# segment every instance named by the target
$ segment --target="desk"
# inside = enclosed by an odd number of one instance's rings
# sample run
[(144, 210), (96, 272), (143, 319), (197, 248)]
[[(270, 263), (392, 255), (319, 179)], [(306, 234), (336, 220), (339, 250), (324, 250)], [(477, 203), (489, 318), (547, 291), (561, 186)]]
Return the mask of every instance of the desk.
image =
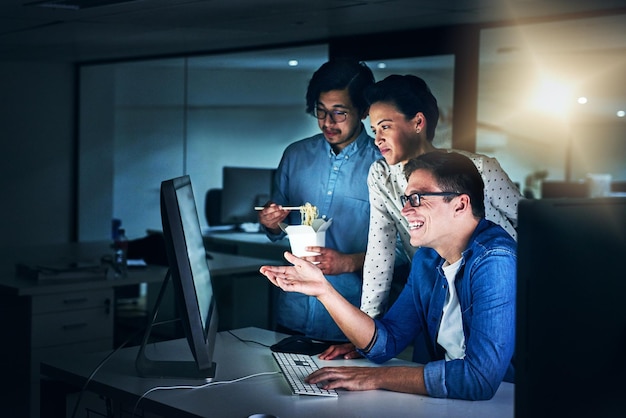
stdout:
[[(244, 418), (256, 413), (272, 414), (281, 418), (332, 417), (398, 417), (405, 416), (434, 418), (441, 417), (452, 418), (457, 417), (504, 418), (513, 417), (514, 384), (503, 383), (490, 401), (468, 401), (441, 399), (379, 390), (358, 392), (339, 391), (339, 398), (324, 398), (292, 395), (282, 375), (275, 374), (255, 377), (235, 383), (212, 386), (196, 390), (172, 390), (152, 392), (140, 402), (139, 408), (165, 417), (205, 417)], [(131, 412), (138, 398), (152, 387), (185, 384), (199, 384), (193, 381), (180, 381), (173, 379), (148, 379), (137, 377), (134, 366), (137, 348), (127, 348), (115, 354), (96, 374), (89, 386), (89, 390), (126, 404), (126, 409)], [(278, 371), (269, 349), (254, 343), (241, 342), (227, 332), (220, 332), (217, 339), (214, 358), (217, 364), (216, 381), (231, 380), (256, 373)], [(91, 354), (75, 358), (65, 357), (43, 362), (41, 367), (42, 373), (52, 378), (80, 387), (105, 354)], [(269, 346), (285, 335), (256, 328), (244, 328), (232, 331), (240, 338), (260, 342)], [(173, 356), (190, 358), (189, 351), (184, 340), (175, 340), (154, 344), (149, 355), (156, 358), (158, 352)], [(321, 364), (348, 365), (374, 365), (365, 359), (320, 361)], [(416, 364), (394, 359), (386, 365), (407, 365)]]
[(283, 252), (290, 249), (290, 245), (287, 238), (274, 242), (270, 241), (268, 237), (263, 233), (251, 233), (243, 232), (230, 231), (226, 232), (203, 232), (205, 247), (209, 250), (222, 252), (252, 257), (257, 257), (285, 262), (284, 261)]
[[(38, 263), (57, 260), (99, 260), (102, 255), (110, 253), (109, 242), (90, 242), (11, 249), (12, 254), (5, 254), (0, 262), (0, 324), (4, 337), (0, 349), (0, 368), (3, 372), (3, 378), (0, 384), (0, 408), (7, 406), (12, 413), (3, 416), (39, 417), (39, 365), (41, 358), (66, 353), (83, 353), (112, 349), (114, 340), (115, 288), (143, 283), (153, 284), (159, 289), (167, 270), (164, 266), (151, 266), (141, 269), (131, 269), (126, 278), (45, 283), (15, 277), (15, 262)], [(263, 325), (269, 323), (270, 299), (268, 289), (272, 287), (258, 273), (259, 266), (272, 261), (262, 259), (215, 253), (209, 263), (218, 298), (218, 308), (223, 310), (224, 324), (239, 326), (246, 323), (256, 325), (253, 319), (261, 321)], [(243, 311), (239, 318), (232, 312)], [(168, 302), (173, 305), (171, 296)]]

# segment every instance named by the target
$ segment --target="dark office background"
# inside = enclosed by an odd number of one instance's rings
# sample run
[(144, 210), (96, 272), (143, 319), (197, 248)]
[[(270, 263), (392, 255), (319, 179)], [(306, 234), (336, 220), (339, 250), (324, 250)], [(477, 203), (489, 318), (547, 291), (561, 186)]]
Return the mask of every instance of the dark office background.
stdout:
[[(79, 164), (81, 134), (80, 96), (90, 92), (80, 91), (78, 76), (83, 65), (114, 64), (128, 60), (194, 56), (209, 53), (223, 54), (263, 47), (276, 49), (296, 46), (299, 42), (329, 44), (330, 55), (355, 53), (372, 62), (389, 58), (455, 54), (453, 89), (454, 114), (450, 116), (452, 145), (496, 155), (515, 180), (523, 185), (526, 175), (543, 170), (543, 166), (518, 168), (515, 161), (522, 157), (532, 160), (537, 149), (557, 162), (557, 170), (548, 174), (557, 180), (582, 174), (568, 166), (564, 154), (571, 152), (570, 162), (580, 160), (564, 141), (574, 141), (575, 146), (588, 137), (593, 141), (591, 149), (602, 143), (601, 132), (624, 133), (624, 118), (614, 123), (607, 117), (598, 122), (603, 129), (594, 129), (593, 123), (586, 123), (583, 130), (572, 125), (569, 138), (563, 138), (561, 127), (538, 115), (529, 118), (515, 108), (495, 126), (484, 121), (497, 108), (507, 108), (518, 98), (510, 96), (505, 104), (494, 100), (490, 106), (480, 105), (491, 93), (518, 84), (519, 91), (528, 90), (529, 70), (514, 79), (486, 77), (484, 71), (491, 63), (483, 61), (482, 48), (492, 45), (504, 60), (513, 63), (503, 71), (510, 74), (519, 62), (512, 58), (519, 52), (497, 44), (508, 27), (514, 33), (516, 24), (530, 26), (529, 32), (508, 34), (523, 37), (533, 33), (544, 36), (531, 47), (554, 42), (574, 27), (581, 34), (595, 26), (604, 28), (562, 47), (563, 52), (575, 50), (609, 81), (615, 73), (624, 74), (624, 17), (626, 13), (622, 2), (609, 0), (590, 4), (584, 1), (524, 2), (519, 8), (502, 6), (500, 2), (480, 4), (470, 11), (459, 2), (426, 2), (402, 1), (352, 5), (336, 9), (324, 4), (286, 4), (278, 3), (275, 9), (254, 1), (249, 9), (237, 5), (238, 13), (227, 9), (220, 19), (241, 25), (237, 36), (225, 30), (217, 16), (199, 14), (184, 26), (182, 11), (177, 20), (157, 9), (143, 9), (149, 2), (112, 6), (108, 10), (134, 12), (101, 14), (96, 9), (72, 11), (25, 9), (25, 1), (11, 0), (0, 7), (0, 87), (3, 109), (0, 113), (0, 133), (4, 157), (0, 170), (2, 201), (0, 247), (7, 251), (15, 245), (66, 242), (79, 238), (79, 187), (88, 175), (111, 185), (116, 174), (112, 169), (92, 170)], [(96, 195), (88, 201), (102, 213), (101, 225), (106, 225), (115, 213), (112, 188), (110, 194)], [(614, 96), (624, 105), (623, 81), (603, 87), (602, 97)], [(561, 22), (576, 23), (560, 32), (549, 32), (547, 25)], [(111, 160), (116, 150), (103, 146), (98, 150), (100, 159)], [(529, 133), (552, 125), (542, 141), (537, 142)], [(617, 145), (614, 153), (599, 151), (593, 155), (620, 158), (624, 148)], [(250, 27), (250, 17), (262, 9), (270, 12)], [(369, 36), (365, 33), (400, 31), (396, 36)], [(143, 26), (137, 22), (121, 25), (124, 19), (143, 18)], [(583, 64), (572, 62), (561, 78)], [(172, 24), (181, 36), (172, 36), (166, 24)], [(271, 19), (285, 21), (286, 25), (269, 25)], [(532, 49), (523, 53), (526, 63), (532, 56)], [(184, 2), (171, 2), (173, 7), (184, 8)], [(153, 41), (141, 35), (142, 31), (155, 36)], [(616, 179), (624, 175), (618, 164)], [(577, 123), (588, 117), (575, 114)], [(101, 25), (87, 25), (89, 21), (100, 21)], [(479, 87), (494, 82), (487, 90)], [(293, 28), (299, 17), (301, 26)], [(541, 63), (532, 63), (537, 71)]]

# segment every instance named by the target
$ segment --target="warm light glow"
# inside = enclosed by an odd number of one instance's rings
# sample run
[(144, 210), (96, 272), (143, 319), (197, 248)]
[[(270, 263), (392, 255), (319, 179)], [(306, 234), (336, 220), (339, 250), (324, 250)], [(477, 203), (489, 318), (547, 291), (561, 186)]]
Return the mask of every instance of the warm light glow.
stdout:
[(298, 66), (299, 63), (298, 60), (293, 59), (288, 61), (288, 65), (292, 67)]
[(588, 99), (586, 97), (582, 96), (578, 98), (577, 101), (580, 104), (584, 104), (588, 103)]
[(531, 101), (532, 106), (537, 110), (544, 112), (553, 114), (564, 117), (567, 116), (569, 108), (567, 103), (571, 103), (572, 96), (570, 87), (562, 81), (556, 78), (545, 77), (538, 83), (537, 88), (532, 96)]

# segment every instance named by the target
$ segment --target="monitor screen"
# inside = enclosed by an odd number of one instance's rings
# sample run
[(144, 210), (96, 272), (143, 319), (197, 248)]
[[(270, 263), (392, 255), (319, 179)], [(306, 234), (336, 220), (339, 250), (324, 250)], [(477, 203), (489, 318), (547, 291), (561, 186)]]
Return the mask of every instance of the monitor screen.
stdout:
[[(217, 309), (195, 201), (190, 176), (183, 176), (161, 182), (161, 213), (165, 246), (169, 267), (169, 276), (172, 280), (177, 308), (187, 340), (195, 361), (184, 365), (179, 361), (155, 361), (145, 358), (143, 344), (137, 362), (140, 374), (146, 376), (164, 376), (212, 378), (216, 367), (212, 360), (217, 327)], [(155, 307), (157, 312), (167, 282), (166, 277)]]
[(626, 406), (623, 401), (626, 388), (626, 311), (623, 307), (626, 296), (626, 278), (621, 262), (626, 254), (626, 198), (608, 198), (524, 200), (519, 205), (518, 249), (518, 271), (515, 404), (515, 418), (588, 416), (601, 417), (624, 416)]
[(271, 199), (273, 180), (276, 169), (266, 168), (236, 167), (231, 167), (225, 166), (223, 169), (223, 181), (221, 203), (221, 215), (223, 224), (232, 225), (238, 225), (244, 223), (258, 223), (258, 214), (254, 209), (255, 206), (262, 206)]

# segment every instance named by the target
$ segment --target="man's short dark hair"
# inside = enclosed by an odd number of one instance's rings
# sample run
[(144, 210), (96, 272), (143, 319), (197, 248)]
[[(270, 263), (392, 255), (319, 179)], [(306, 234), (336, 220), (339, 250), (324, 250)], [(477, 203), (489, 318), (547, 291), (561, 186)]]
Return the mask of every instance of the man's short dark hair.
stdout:
[[(484, 195), (484, 182), (474, 163), (467, 157), (456, 152), (434, 151), (419, 156), (408, 161), (404, 167), (404, 175), (408, 179), (413, 172), (419, 169), (424, 169), (432, 174), (442, 191), (451, 192), (455, 192), (469, 195), (472, 207), (472, 212), (474, 216), (482, 218), (485, 216)], [(448, 200), (452, 200), (451, 196)]]
[(321, 93), (327, 92), (333, 90), (343, 90), (347, 88), (351, 100), (353, 105), (361, 115), (367, 110), (368, 106), (364, 96), (364, 90), (369, 86), (374, 85), (374, 77), (372, 72), (366, 64), (357, 60), (346, 58), (338, 58), (330, 60), (322, 65), (313, 75), (309, 82), (306, 97), (306, 112), (314, 115), (318, 100)]

